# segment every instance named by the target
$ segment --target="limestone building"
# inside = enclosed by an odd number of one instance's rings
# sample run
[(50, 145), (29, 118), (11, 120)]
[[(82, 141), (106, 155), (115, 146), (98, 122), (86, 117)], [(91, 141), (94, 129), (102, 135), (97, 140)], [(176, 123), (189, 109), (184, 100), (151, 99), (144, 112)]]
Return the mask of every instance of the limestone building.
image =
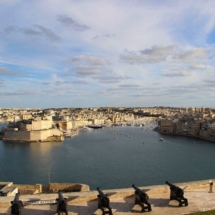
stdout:
[(17, 122), (13, 123), (9, 123), (8, 127), (4, 129), (3, 136), (2, 140), (9, 141), (61, 141), (63, 140), (63, 136), (62, 132), (58, 129), (54, 127), (53, 122), (51, 118), (47, 117), (47, 118), (35, 120), (24, 120)]

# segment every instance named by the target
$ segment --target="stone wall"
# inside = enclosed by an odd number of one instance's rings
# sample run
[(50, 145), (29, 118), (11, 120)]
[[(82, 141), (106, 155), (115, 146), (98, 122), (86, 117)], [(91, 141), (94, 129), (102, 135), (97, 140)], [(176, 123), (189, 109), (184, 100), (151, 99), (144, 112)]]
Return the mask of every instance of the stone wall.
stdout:
[(39, 184), (31, 185), (24, 185), (24, 184), (22, 185), (18, 184), (14, 184), (14, 187), (15, 185), (18, 189), (18, 191), (21, 195), (30, 194), (34, 194), (41, 193), (43, 189), (43, 185)]
[(86, 120), (74, 120), (76, 121), (72, 121), (73, 128), (76, 128), (85, 126), (89, 124), (93, 124)]
[(41, 120), (37, 121), (32, 121), (32, 130), (37, 130), (48, 129), (52, 127), (52, 121), (50, 120)]
[(60, 136), (58, 137), (62, 136), (60, 131), (57, 129), (47, 129), (49, 130), (33, 131), (5, 131), (3, 139), (5, 140), (20, 141), (48, 141), (49, 138), (47, 137)]
[(173, 129), (174, 131), (173, 126), (173, 121), (172, 120), (168, 120), (164, 119), (159, 121), (160, 128), (160, 132), (165, 133), (165, 132), (168, 133), (173, 133)]
[[(185, 198), (186, 196), (186, 192), (197, 192), (208, 193), (209, 191), (209, 180), (204, 180), (200, 181), (195, 181), (180, 183), (175, 183), (171, 181), (170, 182), (177, 186), (185, 190)], [(97, 201), (97, 197), (98, 193), (97, 190), (91, 191), (86, 190), (86, 192), (76, 192), (67, 194), (63, 194), (66, 199), (69, 195), (70, 199), (69, 202), (72, 203), (85, 203), (91, 201)], [(169, 186), (165, 184), (165, 181), (162, 185), (142, 186), (138, 186), (140, 189), (145, 191), (149, 196), (149, 198), (161, 194), (165, 194), (168, 199), (170, 192)], [(123, 198), (124, 199), (128, 197), (134, 196), (134, 189), (131, 187), (127, 188), (117, 189), (102, 190), (105, 194), (108, 193), (112, 195), (109, 195), (110, 201)], [(0, 207), (10, 207), (11, 205), (10, 201), (13, 201), (13, 197), (1, 197), (0, 200)], [(38, 198), (38, 197), (42, 200), (46, 200), (49, 199), (51, 200), (56, 198), (56, 196), (52, 194), (48, 194), (46, 193), (45, 195), (41, 195), (37, 196), (37, 195), (33, 196), (33, 198)], [(22, 201), (27, 201), (32, 200), (32, 196), (28, 194), (25, 198), (24, 194), (21, 198)], [(53, 188), (63, 188), (63, 185), (67, 185), (65, 184), (55, 184), (53, 183), (49, 185)], [(22, 188), (23, 188), (23, 190), (31, 189), (33, 185), (16, 185), (18, 186)], [(201, 200), (201, 201), (204, 206), (204, 200), (205, 199)], [(71, 185), (77, 185), (75, 184), (67, 184), (68, 186)], [(215, 179), (212, 179), (212, 181), (215, 181)], [(72, 198), (73, 195), (76, 198)], [(86, 188), (88, 187), (86, 184)], [(214, 194), (209, 194), (212, 195)]]
[(61, 129), (66, 130), (71, 130), (73, 128), (72, 121), (59, 121), (58, 123)]
[(5, 131), (4, 135), (4, 139), (13, 140), (22, 140), (20, 141), (30, 140), (30, 132), (28, 131)]
[(63, 183), (51, 183), (47, 186), (49, 187), (46, 187), (41, 184), (30, 185), (26, 184), (13, 184), (13, 186), (18, 188), (18, 192), (22, 195), (26, 195), (29, 194), (31, 195), (41, 193), (50, 193), (57, 192), (60, 190), (66, 192), (85, 192), (90, 191), (90, 189), (88, 185), (84, 184)]
[(81, 184), (59, 183), (50, 183), (48, 187), (49, 192), (56, 192), (60, 190), (66, 192), (64, 191), (69, 192), (77, 192), (77, 191), (79, 192), (90, 191), (90, 190), (89, 186), (85, 184)]

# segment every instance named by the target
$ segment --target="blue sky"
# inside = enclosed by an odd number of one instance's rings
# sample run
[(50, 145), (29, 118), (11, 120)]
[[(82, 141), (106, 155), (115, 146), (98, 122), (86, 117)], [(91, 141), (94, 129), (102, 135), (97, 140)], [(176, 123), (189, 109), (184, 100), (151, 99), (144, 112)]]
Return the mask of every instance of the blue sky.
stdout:
[(135, 0), (0, 0), (0, 107), (4, 108), (11, 107), (21, 108), (26, 107), (38, 108), (59, 107), (100, 107), (115, 106), (136, 107), (159, 106), (190, 107), (215, 107), (215, 54), (215, 0), (183, 0), (179, 1)]

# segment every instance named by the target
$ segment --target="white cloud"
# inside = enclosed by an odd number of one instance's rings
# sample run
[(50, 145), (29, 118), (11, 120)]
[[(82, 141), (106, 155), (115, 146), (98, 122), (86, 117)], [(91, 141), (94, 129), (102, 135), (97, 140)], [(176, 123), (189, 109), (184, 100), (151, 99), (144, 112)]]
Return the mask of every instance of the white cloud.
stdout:
[(176, 60), (181, 62), (184, 63), (191, 63), (197, 61), (201, 61), (207, 59), (209, 56), (208, 52), (207, 54), (207, 49), (203, 48), (189, 48), (177, 45), (164, 46), (160, 46), (156, 45), (149, 48), (143, 50), (135, 51), (129, 51), (125, 50), (123, 54), (120, 55), (120, 57), (123, 62), (132, 64), (137, 63), (139, 64), (144, 63), (153, 63), (151, 64), (167, 61), (172, 61)]
[(57, 20), (62, 24), (65, 26), (70, 28), (76, 31), (84, 31), (89, 29), (90, 28), (86, 25), (82, 24), (80, 24), (74, 20), (70, 17), (69, 17), (66, 15), (59, 15), (58, 17), (57, 15)]
[(43, 26), (39, 25), (34, 25), (33, 28), (25, 27), (23, 28), (22, 26), (21, 28), (14, 26), (10, 26), (6, 28), (5, 28), (4, 32), (7, 34), (16, 33), (22, 33), (26, 35), (26, 36), (35, 37), (44, 37), (51, 41), (59, 41), (61, 38), (57, 35), (51, 30)]
[(101, 59), (96, 58), (98, 57), (90, 56), (81, 55), (79, 56), (74, 57), (71, 59), (69, 59), (64, 62), (68, 63), (72, 63), (74, 64), (83, 63), (97, 66), (101, 66), (109, 64), (109, 62), (105, 60)]
[(176, 72), (165, 72), (161, 75), (163, 76), (168, 77), (180, 77), (189, 76), (193, 75), (189, 72), (185, 71), (180, 71)]
[(11, 70), (7, 68), (2, 67), (2, 69), (0, 66), (0, 75), (3, 76), (19, 76), (23, 75), (22, 76), (26, 74), (23, 72), (22, 72)]
[(192, 65), (189, 67), (190, 69), (199, 70), (210, 70), (215, 69), (213, 67), (208, 65), (196, 64), (197, 65)]
[(175, 56), (174, 57), (175, 59), (188, 62), (197, 61), (204, 59), (205, 59), (209, 56), (208, 55), (205, 48), (193, 48), (195, 49), (187, 50), (183, 51)]
[[(0, 32), (1, 40), (0, 75), (8, 80), (0, 80), (0, 85), (5, 87), (5, 92), (19, 92), (21, 97), (20, 101), (25, 105), (28, 98), (26, 93), (28, 87), (40, 93), (39, 104), (47, 101), (49, 96), (53, 96), (54, 90), (59, 90), (59, 100), (63, 101), (61, 105), (68, 106), (74, 102), (66, 104), (65, 88), (72, 93), (77, 92), (83, 100), (79, 100), (79, 105), (86, 106), (90, 93), (92, 100), (92, 104), (116, 104), (152, 105), (161, 101), (165, 104), (177, 102), (172, 96), (178, 95), (182, 104), (186, 105), (186, 98), (194, 98), (197, 89), (201, 89), (206, 94), (212, 89), (213, 81), (215, 46), (207, 42), (209, 35), (215, 27), (215, 15), (214, 10), (215, 2), (211, 0), (204, 1), (200, 0), (183, 2), (175, 1), (159, 3), (155, 1), (124, 1), (120, 0), (112, 1), (105, 0), (101, 1), (96, 0), (88, 1), (53, 0), (41, 1), (2, 1), (0, 3), (1, 7), (0, 22), (2, 28)], [(177, 87), (174, 82), (176, 78), (187, 87)], [(106, 94), (99, 101), (95, 100), (101, 91)], [(200, 94), (199, 103), (203, 100)], [(208, 99), (207, 106), (212, 103)], [(117, 100), (112, 99), (112, 93)], [(32, 93), (31, 98), (37, 98)], [(138, 96), (133, 100), (132, 95)], [(5, 103), (1, 99), (1, 104)], [(211, 95), (215, 94), (212, 90)], [(79, 90), (84, 87), (83, 91)], [(143, 95), (147, 96), (146, 100)]]
[(112, 75), (100, 74), (102, 75), (98, 75), (92, 78), (94, 78), (94, 79), (99, 81), (101, 83), (107, 83), (105, 84), (115, 83), (113, 84), (121, 82), (125, 80), (129, 80), (132, 78), (128, 76), (122, 76)]
[(73, 67), (73, 69), (76, 73), (76, 74), (80, 76), (91, 75), (98, 75), (100, 72), (100, 66), (93, 66), (79, 65), (80, 66)]

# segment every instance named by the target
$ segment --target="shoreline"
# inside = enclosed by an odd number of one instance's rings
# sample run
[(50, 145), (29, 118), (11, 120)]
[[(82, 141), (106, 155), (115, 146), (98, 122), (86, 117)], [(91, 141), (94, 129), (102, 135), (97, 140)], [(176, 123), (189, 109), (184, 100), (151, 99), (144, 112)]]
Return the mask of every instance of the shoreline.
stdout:
[[(26, 140), (22, 140), (16, 139), (17, 140), (6, 138), (4, 136), (0, 136), (0, 140), (4, 141), (5, 142), (24, 142), (28, 143), (47, 142), (62, 142), (66, 140), (64, 139), (72, 138), (80, 133), (80, 132), (83, 127), (81, 127), (74, 129), (70, 129), (68, 130), (63, 134), (64, 140), (61, 140), (61, 137), (53, 139), (53, 140), (48, 139), (39, 141)], [(158, 117), (153, 117), (149, 116), (151, 117), (143, 117), (131, 120), (130, 120), (123, 122), (117, 122), (120, 123), (124, 124), (129, 123), (140, 123), (140, 122), (144, 124), (143, 128), (145, 125), (145, 123), (149, 123), (156, 122), (156, 121)], [(110, 127), (115, 126), (114, 123), (110, 123), (112, 124), (105, 124), (104, 128), (105, 127)], [(0, 124), (3, 124), (8, 123), (10, 122), (0, 122)]]
[(183, 134), (177, 134), (173, 133), (161, 132), (155, 129), (154, 130), (154, 131), (159, 133), (162, 134), (170, 135), (175, 136), (190, 137), (199, 139), (204, 140), (215, 143), (215, 140), (208, 139), (203, 137), (195, 136)]

